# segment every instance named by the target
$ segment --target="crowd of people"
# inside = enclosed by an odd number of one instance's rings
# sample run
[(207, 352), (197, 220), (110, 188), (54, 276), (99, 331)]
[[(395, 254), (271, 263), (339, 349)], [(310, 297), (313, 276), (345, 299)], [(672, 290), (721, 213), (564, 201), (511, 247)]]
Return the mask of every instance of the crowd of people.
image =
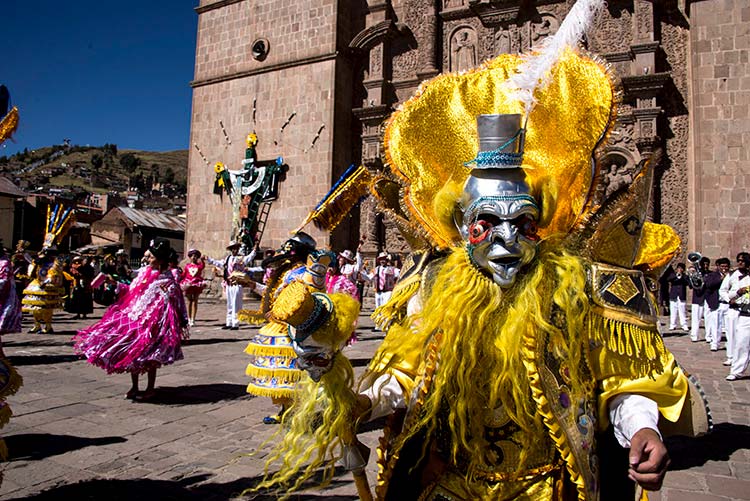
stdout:
[[(723, 340), (726, 351), (726, 358), (722, 363), (729, 368), (728, 381), (734, 381), (740, 378), (746, 371), (750, 362), (750, 288), (750, 253), (741, 252), (736, 255), (736, 266), (732, 268), (730, 259), (725, 257), (716, 259), (714, 268), (711, 270), (711, 260), (696, 253), (690, 255), (691, 263), (687, 270), (684, 263), (679, 263), (665, 272), (664, 280), (668, 287), (669, 331), (677, 330), (678, 322), (681, 330), (690, 333), (690, 337), (693, 342), (698, 342), (704, 339), (709, 345), (711, 351), (718, 351)], [(686, 306), (688, 290), (691, 290), (690, 326), (688, 326)], [(701, 337), (701, 324), (703, 325), (705, 336)]]
[[(263, 296), (273, 277), (275, 250), (267, 250), (262, 266), (253, 266), (258, 252), (257, 247), (245, 256), (239, 254), (240, 244), (232, 241), (227, 247), (228, 254), (220, 260), (204, 255), (197, 249), (189, 249), (182, 267), (175, 251), (165, 239), (155, 239), (146, 251), (138, 269), (132, 270), (127, 254), (123, 250), (104, 256), (71, 254), (62, 256), (54, 246), (45, 247), (36, 254), (29, 252), (29, 242), (19, 241), (14, 251), (4, 248), (0, 263), (3, 268), (2, 333), (19, 332), (22, 312), (30, 314), (34, 322), (28, 333), (54, 334), (52, 318), (55, 311), (62, 310), (74, 315), (72, 319), (86, 319), (93, 311), (95, 302), (108, 308), (101, 320), (75, 334), (75, 349), (91, 363), (110, 373), (131, 372), (133, 385), (126, 397), (141, 400), (153, 398), (157, 368), (182, 358), (181, 341), (188, 338), (188, 328), (195, 325), (200, 295), (209, 284), (203, 276), (207, 264), (213, 266), (222, 279), (227, 307), (225, 329), (238, 330), (238, 315), (242, 309), (243, 286)], [(326, 263), (322, 290), (331, 293), (345, 293), (361, 302), (364, 284), (370, 283), (375, 291), (376, 305), (383, 304), (398, 279), (400, 258), (381, 251), (376, 260), (376, 266), (369, 269), (358, 248), (355, 253), (347, 249), (337, 254), (327, 251), (332, 257)], [(139, 392), (138, 375), (149, 374), (145, 392)], [(296, 358), (292, 351), (285, 362), (291, 365)], [(300, 274), (305, 268), (304, 255), (300, 255)], [(311, 249), (315, 249), (315, 242), (309, 236), (306, 242)], [(278, 416), (265, 422), (279, 422)], [(167, 294), (156, 294), (160, 289)]]

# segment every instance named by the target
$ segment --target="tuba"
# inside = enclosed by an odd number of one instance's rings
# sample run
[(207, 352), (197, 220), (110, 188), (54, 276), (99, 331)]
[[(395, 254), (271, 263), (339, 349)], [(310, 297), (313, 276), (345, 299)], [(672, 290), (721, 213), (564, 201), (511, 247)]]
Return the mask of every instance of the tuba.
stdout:
[(693, 268), (688, 270), (688, 279), (692, 288), (695, 289), (699, 289), (703, 287), (703, 277), (698, 265), (703, 256), (699, 252), (695, 251), (688, 254), (687, 259), (691, 264)]

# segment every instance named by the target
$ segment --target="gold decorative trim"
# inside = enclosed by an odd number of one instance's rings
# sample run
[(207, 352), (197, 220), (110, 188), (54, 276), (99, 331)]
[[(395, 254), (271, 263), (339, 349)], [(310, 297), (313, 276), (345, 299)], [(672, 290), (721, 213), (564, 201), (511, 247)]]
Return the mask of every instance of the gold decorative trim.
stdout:
[(523, 362), (528, 374), (532, 397), (547, 429), (548, 433), (566, 466), (572, 481), (576, 486), (579, 501), (586, 501), (586, 488), (584, 479), (577, 466), (576, 460), (570, 447), (567, 442), (567, 438), (557, 421), (541, 385), (541, 377), (536, 363), (537, 349), (537, 340), (533, 333), (527, 333), (523, 338), (523, 344), (521, 348)]

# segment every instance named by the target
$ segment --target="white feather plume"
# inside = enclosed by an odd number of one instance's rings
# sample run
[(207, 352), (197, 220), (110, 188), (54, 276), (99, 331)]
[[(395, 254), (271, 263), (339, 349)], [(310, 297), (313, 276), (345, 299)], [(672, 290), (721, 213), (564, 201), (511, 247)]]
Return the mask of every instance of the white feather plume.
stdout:
[(518, 68), (517, 73), (511, 76), (509, 83), (515, 88), (514, 94), (524, 105), (527, 118), (535, 102), (534, 93), (537, 88), (543, 88), (548, 84), (552, 69), (561, 56), (566, 47), (576, 47), (585, 33), (592, 24), (595, 17), (606, 5), (605, 0), (578, 0), (573, 6), (555, 34), (545, 39), (540, 49), (534, 53), (524, 56), (524, 60)]

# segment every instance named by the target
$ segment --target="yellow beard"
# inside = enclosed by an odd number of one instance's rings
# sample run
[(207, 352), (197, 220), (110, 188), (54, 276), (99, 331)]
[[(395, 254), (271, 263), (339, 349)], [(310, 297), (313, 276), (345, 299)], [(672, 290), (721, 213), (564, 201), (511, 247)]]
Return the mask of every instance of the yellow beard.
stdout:
[[(482, 453), (487, 448), (483, 438), (485, 422), (491, 411), (502, 405), (510, 417), (523, 431), (522, 448), (518, 471), (523, 469), (531, 444), (545, 435), (544, 426), (531, 397), (528, 374), (521, 355), (524, 337), (536, 335), (540, 330), (555, 332), (556, 341), (566, 347), (570, 354), (570, 367), (577, 367), (581, 358), (584, 320), (589, 307), (585, 292), (586, 275), (580, 260), (558, 250), (546, 251), (543, 247), (531, 268), (509, 289), (502, 289), (470, 264), (465, 248), (461, 247), (453, 250), (439, 270), (421, 313), (412, 321), (416, 336), (423, 339), (435, 333), (437, 349), (437, 367), (418, 422), (406, 439), (421, 428), (430, 434), (435, 431), (438, 413), (446, 409), (445, 402), (450, 403), (445, 418), (451, 435), (451, 458), (455, 465), (459, 455), (469, 451), (468, 477), (476, 468), (485, 466)], [(548, 323), (553, 302), (565, 315), (567, 326), (565, 333)]]

